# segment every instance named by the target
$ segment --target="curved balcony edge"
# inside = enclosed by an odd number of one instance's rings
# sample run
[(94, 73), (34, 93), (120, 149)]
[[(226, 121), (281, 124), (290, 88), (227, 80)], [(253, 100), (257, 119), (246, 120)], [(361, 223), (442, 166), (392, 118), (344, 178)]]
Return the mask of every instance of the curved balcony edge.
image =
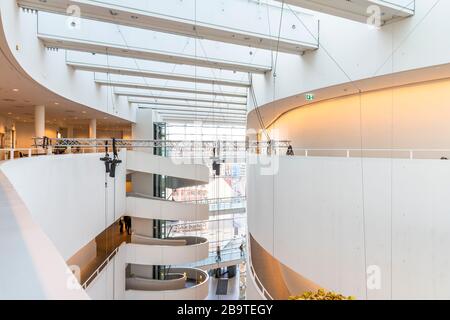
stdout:
[[(203, 300), (208, 297), (209, 287), (209, 277), (208, 273), (202, 270), (193, 268), (171, 268), (171, 274), (175, 274), (186, 275), (186, 283), (190, 281), (195, 283), (195, 285), (181, 289), (163, 290), (147, 290), (143, 289), (146, 287), (150, 288), (154, 286), (156, 288), (162, 288), (158, 282), (150, 281), (147, 279), (138, 280), (133, 283), (128, 277), (127, 282), (128, 286), (125, 291), (125, 299), (128, 300)], [(168, 280), (175, 285), (179, 285), (179, 279)], [(166, 280), (158, 280), (161, 281), (168, 281)], [(132, 287), (136, 284), (135, 288)]]
[(1, 286), (0, 299), (54, 299), (85, 300), (90, 299), (85, 291), (78, 285), (78, 281), (69, 268), (60, 253), (26, 205), (10, 179), (8, 167), (9, 162), (0, 162), (0, 231), (0, 240), (6, 253), (10, 252), (7, 258), (2, 261), (0, 268), (0, 280)]
[(126, 167), (128, 171), (163, 175), (169, 177), (168, 182), (171, 188), (180, 188), (208, 184), (209, 182), (209, 177), (210, 173), (207, 166), (200, 164), (194, 164), (186, 163), (187, 160), (183, 159), (176, 159), (155, 155), (149, 152), (129, 150), (127, 152), (127, 160)]
[(137, 218), (166, 220), (177, 221), (200, 221), (209, 219), (209, 204), (190, 203), (171, 201), (137, 195), (128, 195), (126, 199), (126, 211), (129, 216)]
[(155, 239), (139, 236), (132, 236), (132, 242), (126, 244), (127, 248), (126, 263), (129, 263), (143, 265), (177, 265), (190, 263), (208, 258), (209, 252), (209, 242), (206, 238), (196, 237), (183, 237), (167, 239), (164, 239), (162, 243), (160, 239)]

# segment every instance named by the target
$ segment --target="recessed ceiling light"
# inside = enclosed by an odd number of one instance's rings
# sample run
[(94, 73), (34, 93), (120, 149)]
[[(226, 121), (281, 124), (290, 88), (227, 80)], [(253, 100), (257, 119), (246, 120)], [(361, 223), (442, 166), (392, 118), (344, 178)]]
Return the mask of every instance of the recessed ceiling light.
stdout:
[(16, 88), (11, 91), (15, 92), (19, 92), (19, 89), (16, 89)]
[(106, 120), (109, 118), (107, 117), (102, 118), (105, 120)]
[(12, 112), (8, 112), (8, 115), (12, 115)]
[(55, 105), (59, 105), (59, 103), (58, 102), (54, 102)]
[(83, 115), (84, 114), (88, 113), (86, 111), (82, 111)]

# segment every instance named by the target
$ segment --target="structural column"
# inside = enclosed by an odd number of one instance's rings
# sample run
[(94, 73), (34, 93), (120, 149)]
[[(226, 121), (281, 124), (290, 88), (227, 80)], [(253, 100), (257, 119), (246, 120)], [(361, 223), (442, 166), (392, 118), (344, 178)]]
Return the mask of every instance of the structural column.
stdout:
[[(132, 139), (139, 140), (154, 140), (153, 131), (153, 110), (149, 109), (136, 109), (136, 122), (132, 124)], [(132, 178), (133, 192), (138, 193), (150, 195), (154, 195), (153, 186), (153, 176), (154, 175), (140, 172), (136, 172), (132, 174)], [(144, 152), (153, 153), (153, 148), (139, 148), (139, 152)], [(133, 218), (132, 225), (137, 225), (141, 223), (141, 218), (136, 223), (136, 218)], [(153, 228), (149, 229), (151, 232), (150, 236), (153, 236)]]
[(45, 135), (45, 108), (44, 104), (39, 106), (35, 106), (35, 137), (44, 137)]
[(136, 114), (136, 122), (132, 124), (132, 139), (141, 140), (154, 140), (153, 133), (153, 110), (149, 109), (137, 109)]
[(89, 131), (89, 138), (94, 139), (96, 139), (97, 135), (96, 136), (97, 123), (96, 119), (92, 119), (90, 120)]
[(68, 126), (67, 131), (67, 138), (74, 138), (74, 127), (72, 126)]

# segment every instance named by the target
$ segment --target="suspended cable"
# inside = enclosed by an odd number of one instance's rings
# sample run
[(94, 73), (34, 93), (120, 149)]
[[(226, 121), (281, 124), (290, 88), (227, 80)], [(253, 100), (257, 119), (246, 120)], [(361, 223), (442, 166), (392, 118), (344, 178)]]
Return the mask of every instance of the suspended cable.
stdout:
[(253, 85), (252, 75), (250, 74), (249, 73), (249, 77), (251, 81), (251, 85), (249, 89), (253, 104), (256, 115), (261, 129), (263, 133), (266, 137), (267, 141), (271, 141), (270, 135), (269, 134), (264, 123), (259, 107)]
[[(268, 142), (272, 141), (269, 133), (264, 123), (256, 97), (254, 90), (252, 75), (250, 75), (250, 93), (253, 102), (254, 108), (260, 127)], [(275, 52), (275, 59), (273, 67), (273, 76), (274, 80), (273, 93), (273, 98), (272, 102), (274, 102), (276, 98), (276, 79), (277, 75), (276, 72), (277, 68), (279, 51), (279, 47), (281, 36), (281, 32), (284, 13), (284, 6), (285, 4), (283, 0), (281, 11), (279, 26), (277, 38), (277, 44)], [(269, 31), (270, 29), (270, 17), (269, 19)], [(269, 13), (268, 16), (269, 18)]]
[(287, 4), (287, 7), (295, 17), (302, 25), (312, 38), (317, 42), (319, 46), (327, 55), (339, 69), (345, 76), (349, 81), (351, 85), (355, 87), (355, 88), (358, 92), (362, 92), (362, 91), (352, 78), (349, 75), (339, 63), (331, 54), (324, 45), (320, 42), (320, 38), (314, 34), (291, 7), (291, 6)]
[[(119, 25), (116, 25), (116, 26), (121, 37), (127, 49), (128, 49), (132, 48), (128, 45), (128, 43), (124, 35), (121, 30)], [(138, 71), (143, 72), (144, 70), (140, 67), (136, 58), (131, 58), (133, 61)], [(158, 96), (158, 94), (154, 94), (151, 89), (148, 89), (152, 95), (156, 96), (153, 98), (156, 103), (158, 98), (159, 97), (163, 94), (161, 92)], [(181, 52), (182, 55), (185, 51), (190, 42), (189, 40), (191, 39), (187, 38), (187, 40)], [(175, 71), (178, 65), (174, 63), (170, 72), (168, 73), (172, 75), (175, 74)], [(149, 82), (148, 82), (146, 77), (142, 76), (141, 78), (142, 78), (146, 86), (150, 86)], [(162, 88), (166, 88), (168, 85), (169, 81), (170, 80), (166, 79)]]

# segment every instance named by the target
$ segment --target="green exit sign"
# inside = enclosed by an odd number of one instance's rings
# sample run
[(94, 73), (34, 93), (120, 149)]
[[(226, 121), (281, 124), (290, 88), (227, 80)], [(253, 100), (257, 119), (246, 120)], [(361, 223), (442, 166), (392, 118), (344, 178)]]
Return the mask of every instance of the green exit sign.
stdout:
[(308, 101), (313, 101), (315, 99), (315, 95), (312, 93), (307, 93), (309, 94), (305, 94), (305, 99)]

